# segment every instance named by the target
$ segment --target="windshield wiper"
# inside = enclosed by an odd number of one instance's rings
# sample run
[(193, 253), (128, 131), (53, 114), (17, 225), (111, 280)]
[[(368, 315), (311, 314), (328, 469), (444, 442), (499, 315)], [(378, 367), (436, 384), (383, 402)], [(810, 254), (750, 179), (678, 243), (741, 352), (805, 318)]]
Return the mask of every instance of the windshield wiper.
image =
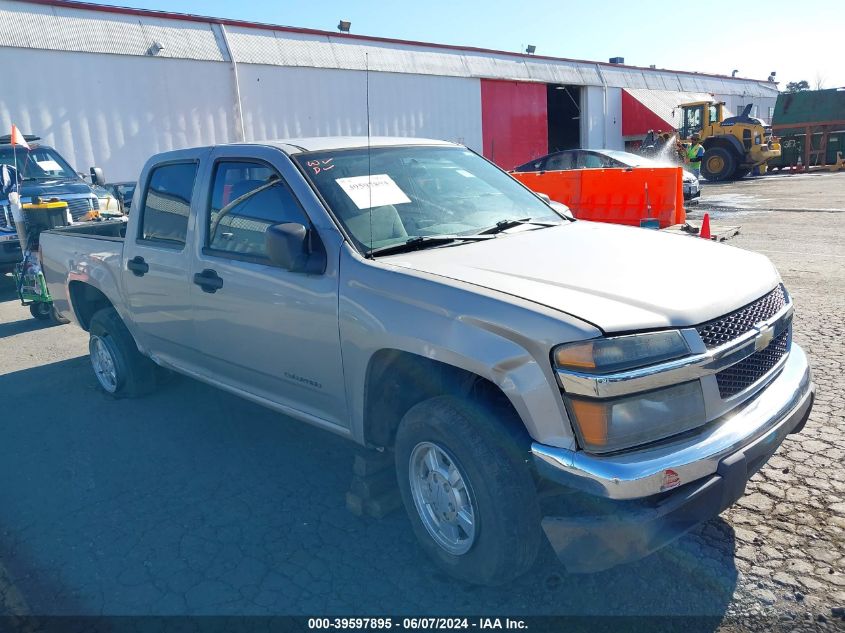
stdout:
[(367, 257), (378, 255), (395, 254), (414, 251), (436, 246), (444, 245), (457, 241), (479, 241), (493, 238), (489, 235), (477, 235), (447, 235), (415, 236), (402, 243), (384, 246), (373, 249), (367, 252)]
[(480, 236), (497, 234), (514, 227), (526, 224), (530, 224), (545, 227), (557, 226), (562, 222), (548, 222), (533, 220), (530, 218), (522, 218), (520, 219), (505, 219), (498, 222), (492, 227), (483, 230), (476, 234)]

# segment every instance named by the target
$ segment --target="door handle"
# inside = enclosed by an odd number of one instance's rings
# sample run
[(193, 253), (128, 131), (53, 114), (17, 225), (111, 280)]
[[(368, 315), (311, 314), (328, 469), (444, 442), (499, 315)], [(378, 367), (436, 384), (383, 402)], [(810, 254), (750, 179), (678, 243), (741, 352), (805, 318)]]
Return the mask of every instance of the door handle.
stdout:
[(127, 269), (133, 272), (135, 276), (141, 277), (149, 271), (149, 265), (145, 261), (143, 257), (139, 256), (136, 256), (127, 262)]
[(212, 269), (205, 269), (200, 273), (194, 274), (193, 281), (196, 285), (200, 286), (204, 292), (210, 293), (214, 293), (223, 286), (223, 279), (219, 277), (216, 271)]

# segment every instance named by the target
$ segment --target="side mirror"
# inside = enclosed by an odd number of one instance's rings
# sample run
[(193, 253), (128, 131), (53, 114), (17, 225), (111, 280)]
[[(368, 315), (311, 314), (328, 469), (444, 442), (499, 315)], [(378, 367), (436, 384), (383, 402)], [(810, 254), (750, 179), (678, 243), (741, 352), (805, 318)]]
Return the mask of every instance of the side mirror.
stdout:
[(98, 167), (90, 167), (91, 183), (93, 185), (99, 185), (101, 186), (105, 184), (105, 181), (102, 169)]
[(272, 263), (286, 270), (293, 272), (302, 272), (310, 274), (321, 274), (325, 271), (327, 259), (322, 244), (314, 231), (308, 229), (300, 223), (281, 223), (269, 227), (265, 233), (265, 243), (268, 255)]
[(571, 219), (575, 219), (575, 218), (570, 208), (566, 205), (562, 203), (556, 201), (552, 201), (550, 205), (551, 207), (566, 217)]
[(551, 198), (547, 194), (538, 192), (534, 192), (536, 196), (542, 200), (542, 201), (551, 206), (552, 201)]

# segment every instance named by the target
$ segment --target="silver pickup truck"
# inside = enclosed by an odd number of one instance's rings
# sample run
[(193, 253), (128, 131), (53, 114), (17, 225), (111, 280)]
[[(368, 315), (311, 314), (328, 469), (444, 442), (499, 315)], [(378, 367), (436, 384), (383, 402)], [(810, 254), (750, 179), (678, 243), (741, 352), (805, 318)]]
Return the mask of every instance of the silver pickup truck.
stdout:
[(447, 142), (387, 138), (316, 138), (187, 149), (156, 155), (143, 168), (128, 222), (72, 226), (41, 235), (42, 264), (57, 310), (90, 333), (91, 363), (100, 386), (115, 397), (138, 397), (154, 388), (160, 367), (196, 378), (371, 448), (393, 452), (400, 491), (415, 534), (433, 560), (454, 576), (485, 584), (504, 583), (531, 567), (545, 536), (570, 572), (589, 572), (641, 558), (730, 506), (787, 435), (802, 430), (815, 393), (805, 352), (792, 342), (793, 302), (771, 262), (758, 254), (686, 236), (572, 220), (473, 151)]

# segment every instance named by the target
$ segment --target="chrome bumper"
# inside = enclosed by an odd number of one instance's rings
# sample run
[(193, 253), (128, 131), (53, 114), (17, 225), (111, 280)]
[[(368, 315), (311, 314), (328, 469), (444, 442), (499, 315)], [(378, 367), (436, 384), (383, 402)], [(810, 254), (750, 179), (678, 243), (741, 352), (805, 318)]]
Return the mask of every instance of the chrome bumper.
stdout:
[(798, 345), (793, 344), (780, 374), (753, 398), (707, 426), (694, 436), (660, 443), (650, 448), (601, 457), (585, 453), (533, 443), (531, 448), (535, 464), (541, 476), (590, 494), (617, 500), (643, 498), (685, 485), (716, 473), (722, 460), (735, 452), (765, 445), (773, 452), (786, 436), (805, 421), (812, 403), (814, 388), (806, 355)]

